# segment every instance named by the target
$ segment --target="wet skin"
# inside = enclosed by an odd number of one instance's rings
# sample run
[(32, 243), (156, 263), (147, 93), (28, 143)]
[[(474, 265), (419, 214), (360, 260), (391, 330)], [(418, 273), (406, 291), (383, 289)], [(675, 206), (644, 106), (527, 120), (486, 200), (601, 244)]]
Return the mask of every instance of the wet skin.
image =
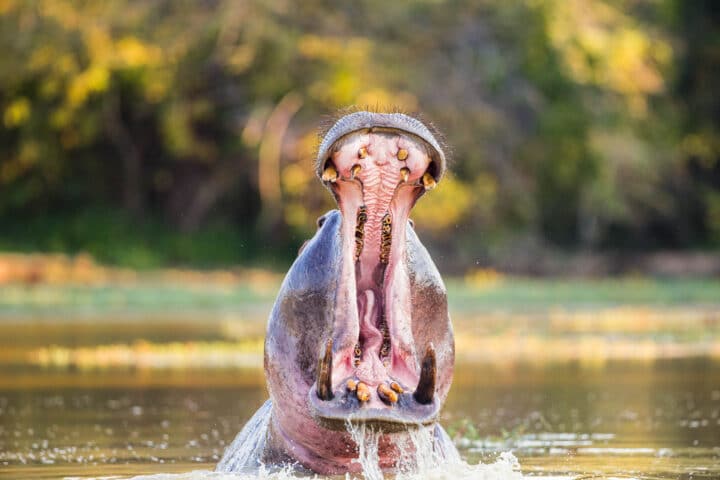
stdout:
[(384, 433), (379, 444), (380, 466), (392, 471), (409, 428), (435, 424), (453, 378), (454, 340), (448, 312), (445, 286), (433, 262), (415, 234), (409, 215), (414, 203), (440, 181), (445, 169), (444, 153), (434, 135), (422, 123), (406, 115), (357, 112), (341, 118), (327, 133), (319, 149), (316, 174), (335, 197), (339, 208), (320, 217), (316, 234), (304, 245), (284, 281), (269, 319), (265, 347), (265, 369), (272, 405), (267, 436), (261, 460), (267, 464), (294, 463), (314, 472), (330, 474), (358, 470), (357, 447), (346, 430), (346, 422), (365, 423)]

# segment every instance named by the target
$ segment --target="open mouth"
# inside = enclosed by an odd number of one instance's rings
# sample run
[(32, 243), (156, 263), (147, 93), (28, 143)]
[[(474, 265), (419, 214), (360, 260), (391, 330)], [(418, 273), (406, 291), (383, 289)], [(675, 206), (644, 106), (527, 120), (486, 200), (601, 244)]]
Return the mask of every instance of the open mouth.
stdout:
[(332, 338), (327, 340), (318, 364), (316, 381), (309, 393), (309, 401), (314, 417), (327, 428), (344, 429), (346, 421), (370, 424), (384, 431), (390, 431), (435, 421), (441, 407), (435, 393), (437, 372), (435, 351), (432, 344), (415, 345), (412, 327), (411, 283), (406, 263), (406, 230), (409, 226), (410, 211), (419, 197), (436, 186), (441, 174), (437, 148), (413, 133), (390, 127), (370, 126), (340, 137), (321, 151), (320, 176), (336, 197), (342, 216), (341, 232), (342, 240), (341, 272), (335, 305)]

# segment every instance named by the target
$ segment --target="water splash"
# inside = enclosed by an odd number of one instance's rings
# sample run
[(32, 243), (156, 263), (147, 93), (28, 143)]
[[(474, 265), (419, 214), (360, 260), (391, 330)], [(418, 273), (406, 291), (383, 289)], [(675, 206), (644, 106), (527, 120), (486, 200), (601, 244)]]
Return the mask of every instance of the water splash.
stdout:
[(379, 447), (380, 433), (376, 432), (371, 428), (368, 428), (364, 423), (358, 424), (352, 424), (349, 420), (345, 423), (347, 429), (358, 448), (358, 458), (352, 461), (360, 464), (365, 480), (380, 480), (384, 479), (382, 470), (379, 464)]
[[(397, 435), (401, 453), (397, 463), (398, 472), (393, 475), (396, 480), (454, 480), (471, 479), (488, 480), (523, 479), (517, 459), (509, 452), (502, 453), (494, 463), (472, 465), (462, 460), (452, 441), (440, 425), (419, 426)], [(180, 474), (162, 474), (134, 477), (133, 480), (177, 480), (198, 478), (247, 480), (256, 479), (281, 480), (308, 479), (307, 474), (300, 474), (290, 466), (282, 469), (265, 467), (261, 462), (271, 415), (272, 404), (269, 399), (257, 411), (229, 446), (214, 472), (206, 471), (196, 471)], [(384, 480), (385, 476), (380, 466), (379, 455), (379, 444), (382, 434), (363, 424), (347, 422), (347, 429), (358, 448), (358, 458), (354, 461), (361, 466), (362, 472), (360, 478), (349, 475), (334, 478), (374, 480)], [(316, 475), (310, 478), (318, 479), (325, 478)]]
[[(496, 461), (491, 464), (480, 463), (472, 465), (463, 461), (448, 435), (440, 425), (429, 426), (419, 426), (402, 433), (404, 437), (400, 445), (401, 454), (397, 464), (396, 480), (441, 480), (476, 479), (483, 480), (506, 479), (522, 479), (519, 462), (510, 452), (501, 453)], [(347, 428), (353, 440), (358, 446), (358, 459), (355, 461), (361, 465), (363, 478), (367, 480), (381, 480), (385, 478), (379, 464), (378, 447), (381, 434), (363, 424), (354, 424), (347, 422)]]
[(216, 472), (257, 472), (262, 466), (260, 462), (265, 445), (267, 436), (267, 432), (271, 414), (272, 404), (271, 400), (267, 400), (250, 419), (228, 448), (226, 449), (223, 457), (216, 467)]

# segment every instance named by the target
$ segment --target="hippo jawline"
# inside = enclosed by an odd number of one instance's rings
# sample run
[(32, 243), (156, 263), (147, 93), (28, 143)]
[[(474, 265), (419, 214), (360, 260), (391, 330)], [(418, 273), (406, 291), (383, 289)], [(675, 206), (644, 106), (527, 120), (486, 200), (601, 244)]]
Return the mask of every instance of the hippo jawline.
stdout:
[(411, 324), (412, 311), (410, 278), (406, 257), (408, 219), (410, 211), (419, 197), (435, 186), (444, 169), (444, 158), (434, 143), (403, 129), (370, 127), (356, 130), (339, 137), (321, 151), (318, 174), (336, 198), (341, 214), (340, 236), (342, 240), (341, 276), (334, 307), (333, 333), (319, 359), (316, 380), (308, 392), (309, 412), (322, 427), (334, 430), (344, 430), (348, 422), (365, 424), (386, 432), (398, 431), (415, 426), (431, 424), (437, 420), (442, 400), (436, 394), (436, 353), (432, 343), (416, 347)]

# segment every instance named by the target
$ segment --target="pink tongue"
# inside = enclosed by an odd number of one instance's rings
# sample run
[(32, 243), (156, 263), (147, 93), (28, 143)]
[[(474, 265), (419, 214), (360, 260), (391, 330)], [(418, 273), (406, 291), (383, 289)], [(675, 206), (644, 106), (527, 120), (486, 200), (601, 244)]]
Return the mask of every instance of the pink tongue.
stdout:
[(356, 378), (372, 387), (375, 387), (381, 383), (391, 381), (385, 368), (377, 357), (371, 355), (366, 357), (364, 361), (358, 366), (355, 372)]
[(388, 373), (379, 358), (379, 351), (383, 340), (381, 331), (374, 324), (378, 314), (379, 305), (376, 304), (375, 295), (372, 290), (366, 290), (359, 296), (360, 328), (360, 337), (363, 341), (364, 347), (362, 361), (356, 370), (355, 375), (362, 381), (374, 387), (388, 378)]

